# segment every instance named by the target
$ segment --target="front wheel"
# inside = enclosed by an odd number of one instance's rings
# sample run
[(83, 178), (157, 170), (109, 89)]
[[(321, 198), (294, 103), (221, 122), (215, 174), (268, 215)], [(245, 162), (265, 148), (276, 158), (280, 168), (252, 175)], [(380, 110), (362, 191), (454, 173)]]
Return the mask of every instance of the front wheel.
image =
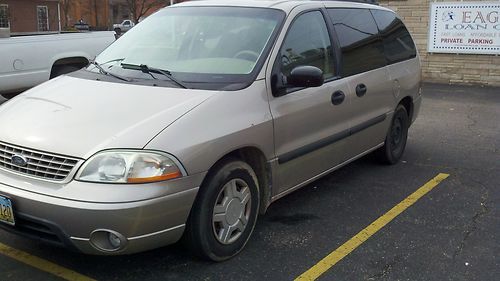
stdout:
[(405, 149), (407, 141), (409, 124), (409, 119), (408, 114), (404, 106), (398, 105), (395, 111), (392, 121), (391, 126), (386, 136), (384, 146), (379, 149), (376, 154), (378, 159), (383, 163), (392, 165), (398, 162), (401, 158)]
[(184, 237), (191, 251), (203, 258), (215, 261), (221, 261), (226, 260), (236, 255), (244, 248), (252, 233), (257, 219), (260, 199), (257, 178), (252, 168), (244, 162), (237, 160), (231, 160), (223, 162), (218, 168), (204, 183), (200, 188), (199, 194), (193, 207)]

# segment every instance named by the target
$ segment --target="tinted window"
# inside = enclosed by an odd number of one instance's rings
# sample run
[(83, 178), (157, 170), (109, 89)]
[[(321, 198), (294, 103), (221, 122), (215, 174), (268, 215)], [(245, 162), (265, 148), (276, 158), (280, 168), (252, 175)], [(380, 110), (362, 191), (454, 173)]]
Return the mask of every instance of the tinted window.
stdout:
[(325, 80), (334, 76), (334, 57), (330, 39), (326, 24), (321, 12), (315, 11), (309, 12), (298, 17), (293, 23), (288, 32), (285, 40), (281, 49), (281, 72), (285, 77), (289, 75), (293, 68), (306, 65), (318, 67), (323, 71)]
[(383, 37), (384, 46), (387, 60), (390, 63), (394, 63), (409, 59), (416, 57), (416, 52), (415, 45), (408, 31), (400, 19), (398, 19), (394, 13), (386, 11), (372, 10), (373, 15)]
[(369, 10), (365, 9), (329, 9), (329, 14), (333, 22), (336, 34), (339, 40), (340, 46), (342, 50), (342, 75), (347, 76), (360, 73), (385, 66), (386, 62), (383, 50), (383, 45), (378, 33), (377, 26)]

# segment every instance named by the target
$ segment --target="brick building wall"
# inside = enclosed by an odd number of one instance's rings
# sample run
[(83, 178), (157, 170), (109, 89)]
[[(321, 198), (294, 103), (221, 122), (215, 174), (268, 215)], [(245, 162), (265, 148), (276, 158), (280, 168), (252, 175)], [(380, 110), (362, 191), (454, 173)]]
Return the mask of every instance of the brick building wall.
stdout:
[(493, 86), (500, 86), (500, 56), (490, 55), (447, 54), (440, 54), (434, 53), (430, 55), (427, 51), (427, 43), (429, 28), (430, 3), (433, 1), (425, 0), (380, 0), (380, 5), (391, 9), (395, 11), (401, 16), (414, 38), (420, 53), (422, 64), (422, 74), (425, 81), (442, 83), (459, 84), (475, 84)]
[(48, 31), (59, 31), (58, 10), (57, 6), (58, 0), (0, 0), (0, 4), (4, 4), (8, 5), (10, 28), (12, 33), (23, 32), (32, 32), (43, 31), (38, 28), (37, 6), (47, 6), (48, 14)]

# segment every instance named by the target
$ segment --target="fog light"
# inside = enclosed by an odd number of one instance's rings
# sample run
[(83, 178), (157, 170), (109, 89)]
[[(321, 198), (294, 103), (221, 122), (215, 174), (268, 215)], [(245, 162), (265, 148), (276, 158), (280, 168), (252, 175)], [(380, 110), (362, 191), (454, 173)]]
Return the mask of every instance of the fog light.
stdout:
[(90, 242), (93, 247), (101, 251), (106, 252), (115, 252), (123, 250), (126, 246), (127, 240), (123, 235), (115, 231), (102, 229), (93, 231), (90, 237)]
[(121, 241), (119, 237), (113, 233), (110, 232), (108, 236), (109, 236), (108, 238), (111, 245), (115, 248), (120, 248), (121, 244)]

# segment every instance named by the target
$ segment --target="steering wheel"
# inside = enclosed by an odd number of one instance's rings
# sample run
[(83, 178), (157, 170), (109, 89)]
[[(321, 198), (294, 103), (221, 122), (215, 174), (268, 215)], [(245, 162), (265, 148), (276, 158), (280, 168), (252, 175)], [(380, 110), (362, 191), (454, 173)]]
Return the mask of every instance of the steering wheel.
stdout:
[(233, 58), (240, 58), (246, 60), (253, 61), (257, 61), (259, 57), (259, 54), (251, 50), (243, 50), (241, 51), (240, 51), (233, 56)]

